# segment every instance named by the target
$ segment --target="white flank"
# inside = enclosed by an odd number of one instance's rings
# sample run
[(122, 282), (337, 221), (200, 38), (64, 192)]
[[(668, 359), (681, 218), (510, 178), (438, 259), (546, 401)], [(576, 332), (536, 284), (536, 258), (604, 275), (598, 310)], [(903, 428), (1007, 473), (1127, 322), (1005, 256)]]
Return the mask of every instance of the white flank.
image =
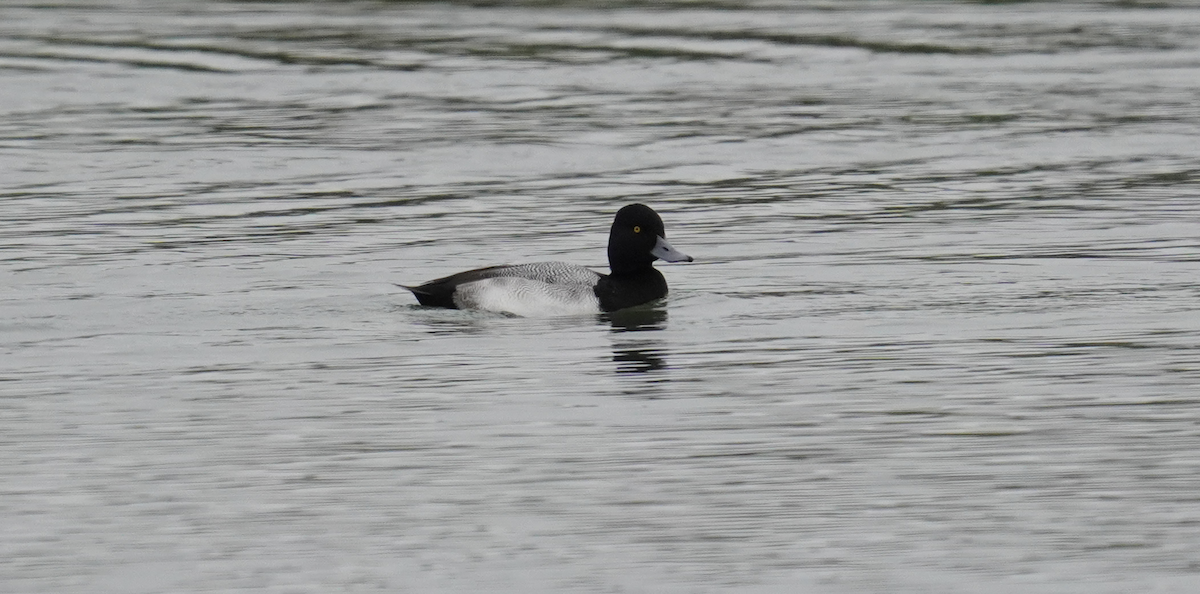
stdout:
[(453, 299), (460, 308), (493, 311), (528, 317), (576, 315), (600, 313), (599, 301), (590, 285), (576, 284), (551, 284), (537, 280), (517, 277), (495, 277), (467, 283), (458, 286)]

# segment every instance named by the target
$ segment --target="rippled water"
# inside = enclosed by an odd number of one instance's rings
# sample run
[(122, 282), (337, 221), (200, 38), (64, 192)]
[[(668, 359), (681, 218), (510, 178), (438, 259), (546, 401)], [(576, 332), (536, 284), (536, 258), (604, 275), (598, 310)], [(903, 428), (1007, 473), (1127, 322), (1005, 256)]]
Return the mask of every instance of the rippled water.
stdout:
[[(465, 4), (274, 2), (28, 2), (0, 5), (0, 590), (8, 592), (1144, 592), (1200, 589), (1200, 9), (1181, 3), (722, 2)], [(660, 266), (673, 289), (665, 303), (612, 316), (527, 319), (421, 308), (392, 282), (411, 283), (486, 264), (563, 260), (602, 268), (611, 214), (635, 200), (662, 212), (672, 243), (698, 262)]]

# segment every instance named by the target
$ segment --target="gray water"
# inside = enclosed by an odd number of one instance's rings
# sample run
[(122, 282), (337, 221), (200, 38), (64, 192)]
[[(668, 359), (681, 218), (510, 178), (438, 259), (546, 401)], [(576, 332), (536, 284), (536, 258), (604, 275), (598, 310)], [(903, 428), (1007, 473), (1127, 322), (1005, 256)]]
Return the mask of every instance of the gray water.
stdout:
[[(302, 592), (1198, 592), (1200, 576), (1200, 8), (1168, 2), (1059, 3), (797, 2), (526, 3), (25, 1), (0, 4), (0, 590), (13, 593)], [(422, 308), (394, 283), (413, 283), (488, 264), (559, 260), (602, 268), (611, 214), (629, 202), (649, 203), (663, 215), (671, 242), (697, 262), (660, 266), (672, 288), (666, 301), (617, 316), (527, 318)]]

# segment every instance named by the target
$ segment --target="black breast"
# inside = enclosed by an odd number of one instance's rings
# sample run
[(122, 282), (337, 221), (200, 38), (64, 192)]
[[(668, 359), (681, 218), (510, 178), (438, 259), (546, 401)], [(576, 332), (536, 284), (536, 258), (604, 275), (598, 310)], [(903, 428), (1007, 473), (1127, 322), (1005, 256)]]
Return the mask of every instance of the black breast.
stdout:
[(601, 310), (610, 312), (646, 303), (666, 296), (668, 291), (667, 284), (661, 273), (652, 267), (648, 267), (643, 271), (631, 274), (614, 274), (601, 277), (594, 290), (600, 302)]

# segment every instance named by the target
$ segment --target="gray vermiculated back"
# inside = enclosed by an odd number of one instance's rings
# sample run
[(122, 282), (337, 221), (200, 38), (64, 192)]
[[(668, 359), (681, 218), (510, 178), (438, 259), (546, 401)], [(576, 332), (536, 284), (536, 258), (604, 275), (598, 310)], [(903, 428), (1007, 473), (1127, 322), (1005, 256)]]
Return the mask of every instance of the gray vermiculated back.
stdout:
[(580, 266), (562, 262), (543, 262), (497, 267), (494, 273), (486, 276), (493, 277), (519, 277), (551, 284), (570, 284), (591, 286), (595, 284), (601, 275), (593, 270)]

